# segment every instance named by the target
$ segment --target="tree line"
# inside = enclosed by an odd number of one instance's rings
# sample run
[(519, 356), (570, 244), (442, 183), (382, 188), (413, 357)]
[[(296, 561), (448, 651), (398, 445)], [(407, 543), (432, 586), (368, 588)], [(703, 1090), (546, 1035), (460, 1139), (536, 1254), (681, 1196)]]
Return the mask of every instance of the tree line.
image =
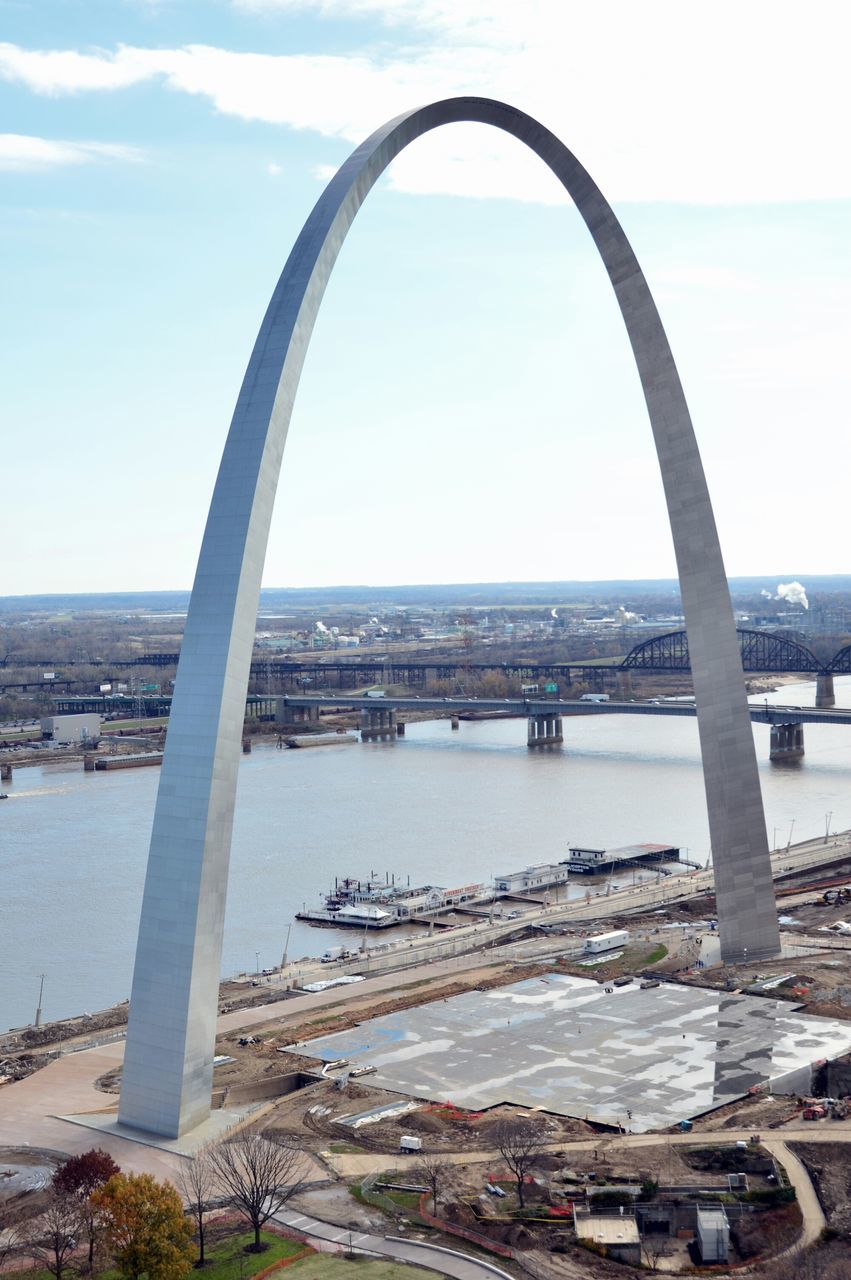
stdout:
[(235, 1210), (254, 1233), (250, 1251), (262, 1252), (261, 1229), (299, 1189), (300, 1150), (288, 1141), (248, 1133), (211, 1146), (181, 1163), (173, 1183), (147, 1174), (124, 1173), (108, 1153), (96, 1148), (67, 1159), (56, 1171), (46, 1192), (46, 1203), (36, 1218), (27, 1219), (9, 1210), (0, 1220), (0, 1266), (28, 1257), (57, 1280), (67, 1280), (71, 1274), (93, 1276), (108, 1266), (124, 1280), (184, 1280), (193, 1266), (203, 1267), (207, 1259), (205, 1250), (207, 1218), (212, 1208), (227, 1206)]

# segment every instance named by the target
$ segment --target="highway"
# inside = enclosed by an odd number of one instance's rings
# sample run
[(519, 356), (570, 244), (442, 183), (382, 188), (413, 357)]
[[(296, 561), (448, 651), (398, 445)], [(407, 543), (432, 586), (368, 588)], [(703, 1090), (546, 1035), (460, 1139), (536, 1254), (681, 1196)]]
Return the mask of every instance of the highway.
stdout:
[[(282, 698), (284, 705), (296, 708), (319, 707), (375, 711), (383, 709), (404, 712), (436, 711), (448, 715), (473, 712), (500, 713), (517, 717), (560, 714), (569, 715), (594, 715), (605, 714), (667, 716), (694, 718), (697, 714), (694, 702), (618, 700), (595, 702), (580, 699), (494, 698), (411, 696), (384, 695), (378, 698), (362, 695), (288, 694)], [(777, 705), (766, 703), (750, 703), (750, 714), (752, 722), (769, 724), (782, 723), (851, 724), (851, 708), (821, 708)]]

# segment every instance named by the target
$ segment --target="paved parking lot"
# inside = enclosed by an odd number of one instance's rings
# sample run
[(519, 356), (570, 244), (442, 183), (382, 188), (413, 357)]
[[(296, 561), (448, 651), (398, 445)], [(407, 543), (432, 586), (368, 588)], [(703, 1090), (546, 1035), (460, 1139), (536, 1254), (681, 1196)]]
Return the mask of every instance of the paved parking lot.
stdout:
[(353, 1064), (376, 1066), (369, 1083), (405, 1094), (477, 1109), (506, 1102), (625, 1127), (637, 1132), (663, 1127), (733, 1101), (757, 1085), (807, 1091), (810, 1064), (851, 1050), (851, 1023), (801, 1015), (787, 1002), (667, 984), (641, 991), (638, 982), (612, 989), (589, 979), (551, 975), (486, 992), (472, 992), (365, 1022), (357, 1028), (290, 1048), (329, 1060), (345, 1057)]

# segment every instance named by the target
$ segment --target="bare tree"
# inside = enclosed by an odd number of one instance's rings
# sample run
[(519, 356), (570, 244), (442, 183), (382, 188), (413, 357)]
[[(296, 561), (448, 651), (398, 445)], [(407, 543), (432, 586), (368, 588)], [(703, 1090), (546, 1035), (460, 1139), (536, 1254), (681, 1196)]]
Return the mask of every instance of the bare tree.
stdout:
[(78, 1238), (84, 1231), (84, 1223), (79, 1200), (74, 1196), (54, 1190), (50, 1193), (47, 1209), (31, 1226), (29, 1249), (35, 1261), (48, 1270), (57, 1280), (61, 1280), (70, 1265), (70, 1259), (78, 1244)]
[(821, 1245), (817, 1245), (803, 1252), (767, 1265), (765, 1280), (847, 1280), (849, 1273), (849, 1244), (843, 1241), (835, 1241)]
[(675, 1251), (668, 1235), (652, 1235), (645, 1237), (643, 1246), (645, 1255), (653, 1272), (658, 1271), (660, 1262), (673, 1255)]
[(430, 1188), (434, 1210), (436, 1214), (441, 1190), (452, 1167), (451, 1163), (440, 1153), (423, 1153), (420, 1158), (414, 1170), (415, 1177)]
[(219, 1184), (253, 1228), (255, 1236), (252, 1252), (261, 1252), (260, 1229), (302, 1185), (296, 1174), (302, 1153), (293, 1145), (255, 1134), (244, 1134), (210, 1149), (210, 1159)]
[(26, 1239), (26, 1233), (20, 1215), (18, 1211), (6, 1209), (0, 1218), (0, 1270), (23, 1252)]
[(199, 1251), (196, 1266), (201, 1267), (205, 1264), (205, 1218), (216, 1189), (216, 1174), (211, 1156), (209, 1151), (201, 1151), (192, 1159), (181, 1164), (176, 1175), (176, 1184), (195, 1222)]
[(492, 1132), (493, 1141), (516, 1181), (518, 1200), (521, 1208), (525, 1206), (524, 1189), (525, 1179), (545, 1145), (545, 1139), (542, 1127), (532, 1121), (505, 1119), (496, 1124)]

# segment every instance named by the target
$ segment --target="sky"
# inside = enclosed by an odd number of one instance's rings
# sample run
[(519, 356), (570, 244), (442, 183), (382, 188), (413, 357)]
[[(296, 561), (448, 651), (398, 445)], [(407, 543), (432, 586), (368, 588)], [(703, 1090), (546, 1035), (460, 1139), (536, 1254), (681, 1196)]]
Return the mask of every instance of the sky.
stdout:
[[(614, 206), (653, 290), (683, 379), (708, 477), (729, 575), (847, 572), (848, 410), (851, 375), (851, 165), (847, 65), (851, 12), (838, 2), (567, 0), (0, 0), (0, 540), (0, 594), (181, 588), (191, 583), (212, 487), (240, 382), (267, 302), (295, 237), (330, 176), (362, 138), (394, 114), (436, 98), (468, 93), (505, 100), (539, 118), (574, 151)], [(411, 145), (370, 194), (345, 243), (323, 302), (293, 414), (263, 581), (266, 586), (665, 577), (676, 571), (647, 415), (616, 301), (586, 230), (558, 183), (519, 143), (481, 125), (451, 125)]]

